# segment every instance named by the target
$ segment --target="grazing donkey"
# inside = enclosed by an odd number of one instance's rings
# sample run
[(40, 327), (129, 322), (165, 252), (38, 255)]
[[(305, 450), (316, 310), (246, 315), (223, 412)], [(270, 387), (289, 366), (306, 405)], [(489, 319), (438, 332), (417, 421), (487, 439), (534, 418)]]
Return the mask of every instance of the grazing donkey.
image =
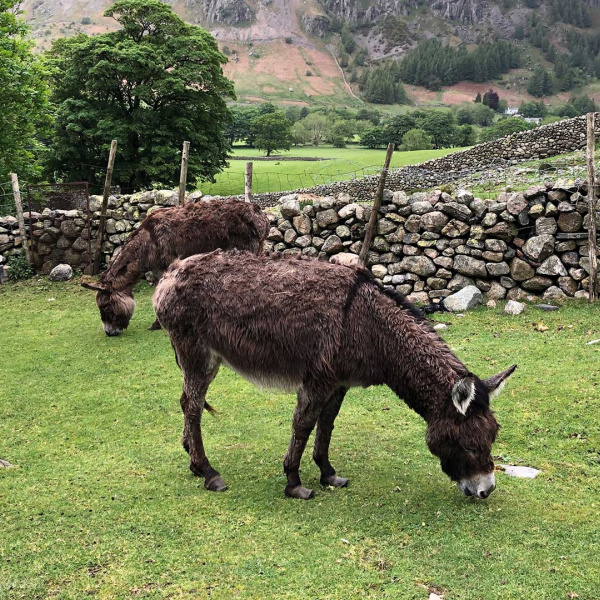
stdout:
[(441, 461), (441, 467), (466, 495), (485, 499), (495, 488), (491, 449), (499, 427), (489, 406), (491, 398), (497, 394), (517, 366), (484, 381), (472, 374), (429, 326), (418, 311), (400, 295), (380, 288), (368, 271), (306, 259), (290, 259), (277, 256), (255, 256), (248, 253), (217, 251), (175, 262), (160, 281), (154, 295), (154, 308), (163, 327), (168, 331), (184, 380), (181, 401), (185, 421), (183, 443), (190, 456), (192, 473), (204, 477), (206, 490), (225, 491), (226, 485), (205, 455), (200, 426), (203, 408), (211, 410), (204, 397), (222, 362), (257, 385), (298, 391), (291, 442), (283, 464), (287, 478), (286, 495), (306, 500), (315, 493), (301, 485), (299, 474), (300, 461), (312, 429), (317, 426), (313, 457), (321, 471), (321, 484), (339, 487), (347, 486), (348, 480), (337, 475), (329, 460), (329, 446), (335, 419), (349, 387), (386, 384), (427, 422), (427, 445)]
[[(152, 271), (158, 279), (169, 265), (177, 258), (184, 258), (195, 254), (213, 251), (218, 248), (247, 250), (256, 253), (260, 253), (269, 230), (269, 220), (257, 205), (233, 200), (214, 200), (157, 210), (146, 217), (102, 275), (99, 283), (82, 283), (83, 287), (97, 291), (96, 299), (105, 333), (109, 336), (118, 336), (127, 328), (134, 312), (133, 287), (147, 271)], [(161, 329), (157, 319), (149, 329)]]

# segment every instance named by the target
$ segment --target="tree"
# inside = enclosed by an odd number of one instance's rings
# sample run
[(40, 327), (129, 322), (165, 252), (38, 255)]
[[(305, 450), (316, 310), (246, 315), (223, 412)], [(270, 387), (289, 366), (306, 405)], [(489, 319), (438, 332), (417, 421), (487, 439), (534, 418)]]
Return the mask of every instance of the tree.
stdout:
[(500, 99), (498, 93), (491, 89), (484, 94), (482, 102), (484, 105), (495, 111), (498, 109)]
[(23, 180), (31, 180), (38, 176), (40, 170), (38, 159), (43, 149), (40, 140), (50, 124), (50, 116), (48, 102), (47, 72), (43, 64), (35, 58), (32, 52), (33, 45), (27, 38), (28, 29), (25, 24), (18, 16), (19, 1), (13, 0), (0, 0), (0, 182), (8, 182), (11, 172), (17, 172)]
[(254, 138), (254, 133), (251, 126), (251, 121), (259, 115), (258, 107), (245, 107), (235, 106), (231, 108), (232, 120), (226, 125), (224, 133), (231, 145), (240, 140), (244, 140), (248, 145), (253, 146)]
[(318, 146), (327, 136), (331, 126), (330, 122), (324, 115), (314, 112), (299, 122), (307, 129), (310, 141), (314, 146)]
[(383, 64), (372, 70), (365, 70), (366, 78), (362, 84), (365, 100), (372, 103), (379, 104), (406, 104), (408, 101), (405, 91), (399, 80), (395, 65), (395, 62), (390, 64)]
[(475, 145), (477, 141), (477, 133), (474, 127), (468, 124), (466, 124), (458, 127), (457, 129), (455, 142), (458, 147), (466, 147)]
[(361, 145), (371, 149), (381, 148), (385, 147), (388, 143), (386, 133), (383, 127), (379, 126), (374, 126), (369, 129), (362, 134), (361, 139)]
[(543, 97), (553, 94), (554, 86), (551, 75), (541, 66), (537, 66), (530, 79), (527, 89), (528, 93), (536, 97)]
[(453, 113), (449, 111), (439, 111), (416, 111), (411, 114), (415, 118), (418, 128), (422, 129), (432, 138), (432, 142), (435, 148), (453, 147), (456, 143), (457, 129), (456, 121)]
[(229, 145), (223, 133), (231, 118), (225, 99), (235, 97), (232, 83), (223, 76), (222, 65), (228, 60), (219, 51), (215, 39), (202, 28), (187, 24), (174, 14), (169, 6), (158, 0), (119, 0), (104, 15), (115, 19), (121, 26), (120, 30), (91, 37), (81, 34), (73, 38), (58, 40), (53, 44), (50, 56), (53, 66), (54, 101), (57, 106), (56, 126), (48, 168), (66, 179), (97, 181), (106, 161), (111, 138), (116, 138), (120, 146), (113, 182), (130, 190), (148, 188), (154, 184), (175, 185), (179, 177), (180, 149), (184, 139), (192, 142), (188, 170), (189, 187), (195, 186), (198, 179), (211, 180), (226, 164)]
[(500, 120), (491, 127), (485, 129), (481, 132), (480, 139), (481, 142), (485, 142), (504, 137), (513, 133), (525, 131), (535, 128), (535, 125), (527, 122), (520, 118), (506, 118)]
[(478, 92), (476, 97), (474, 101), (476, 103), (481, 103), (482, 101), (482, 97), (480, 92)]
[(414, 118), (409, 115), (399, 115), (390, 118), (385, 122), (384, 127), (386, 138), (386, 144), (390, 142), (394, 143), (398, 147), (402, 143), (404, 135), (410, 130), (416, 128), (416, 123)]
[(407, 151), (426, 150), (432, 148), (432, 139), (423, 129), (411, 129), (405, 133), (402, 139), (402, 150)]
[(524, 117), (529, 118), (542, 118), (546, 116), (548, 112), (546, 106), (542, 100), (538, 102), (522, 102), (519, 109), (519, 114)]
[(289, 150), (293, 137), (291, 123), (282, 112), (278, 112), (264, 114), (254, 119), (252, 125), (256, 135), (255, 142), (255, 147), (266, 152), (266, 156), (270, 156), (274, 152), (280, 150)]

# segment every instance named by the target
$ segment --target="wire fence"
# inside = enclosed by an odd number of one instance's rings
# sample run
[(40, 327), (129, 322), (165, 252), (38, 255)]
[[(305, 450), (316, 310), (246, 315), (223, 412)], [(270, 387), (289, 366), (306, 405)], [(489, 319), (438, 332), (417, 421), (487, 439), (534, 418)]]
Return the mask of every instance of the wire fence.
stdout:
[(7, 182), (5, 183), (0, 183), (0, 217), (10, 215), (15, 215), (16, 211), (12, 189), (12, 182)]

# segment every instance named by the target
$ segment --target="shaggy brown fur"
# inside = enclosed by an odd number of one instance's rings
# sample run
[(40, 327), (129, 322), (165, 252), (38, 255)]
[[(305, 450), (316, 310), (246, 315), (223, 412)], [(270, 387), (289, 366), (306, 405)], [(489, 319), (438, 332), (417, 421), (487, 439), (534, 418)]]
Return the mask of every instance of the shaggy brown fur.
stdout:
[[(225, 484), (204, 454), (200, 425), (206, 392), (223, 361), (244, 377), (263, 386), (298, 390), (298, 402), (293, 421), (293, 435), (283, 466), (288, 479), (286, 495), (307, 499), (314, 493), (301, 486), (299, 475), (300, 460), (312, 429), (317, 425), (313, 458), (322, 471), (321, 483), (342, 487), (348, 480), (337, 476), (328, 459), (329, 445), (334, 423), (348, 387), (386, 384), (428, 423), (427, 442), (432, 452), (440, 458), (442, 469), (467, 493), (486, 497), (493, 489), (491, 448), (499, 427), (489, 407), (490, 394), (504, 382), (514, 368), (485, 382), (472, 375), (408, 301), (398, 294), (387, 294), (367, 271), (311, 260), (252, 255), (248, 253), (217, 251), (175, 262), (158, 285), (154, 297), (155, 310), (163, 327), (168, 331), (184, 381), (181, 403), (185, 419), (184, 446), (189, 452), (192, 472), (205, 477), (207, 490), (226, 490)], [(485, 487), (476, 482), (487, 476)]]
[[(86, 287), (97, 291), (97, 302), (107, 335), (119, 335), (128, 325), (135, 308), (132, 290), (135, 283), (148, 271), (152, 271), (157, 279), (175, 259), (212, 251), (218, 248), (226, 250), (235, 248), (260, 253), (269, 230), (269, 220), (257, 205), (231, 200), (213, 200), (177, 207), (161, 209), (151, 213), (134, 233), (101, 277), (99, 284), (81, 284)], [(158, 320), (150, 329), (159, 328)]]

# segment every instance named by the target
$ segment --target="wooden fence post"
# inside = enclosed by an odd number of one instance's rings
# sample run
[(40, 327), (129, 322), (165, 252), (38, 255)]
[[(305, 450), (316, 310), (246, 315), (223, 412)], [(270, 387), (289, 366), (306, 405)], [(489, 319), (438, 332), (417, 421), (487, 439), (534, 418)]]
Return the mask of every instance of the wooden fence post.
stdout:
[[(20, 233), (22, 241), (22, 246), (25, 251), (26, 257), (29, 263), (32, 264), (32, 255), (25, 227), (21, 196), (17, 173), (11, 173), (11, 179), (13, 195), (16, 209)], [(30, 223), (30, 229), (31, 227), (31, 221)]]
[(594, 167), (595, 144), (595, 113), (588, 113), (587, 118), (587, 159), (588, 181), (588, 217), (589, 221), (588, 226), (589, 262), (590, 263), (589, 278), (589, 303), (594, 302), (597, 298), (598, 261), (597, 260), (597, 245), (596, 238), (597, 234), (596, 213), (597, 208), (595, 166)]
[(253, 162), (246, 162), (245, 171), (245, 202), (252, 202), (252, 193), (253, 171)]
[(185, 197), (189, 157), (190, 141), (184, 141), (183, 146), (181, 164), (180, 178), (179, 189), (179, 205), (182, 206), (185, 204)]
[(380, 177), (376, 195), (369, 221), (365, 231), (365, 235), (358, 261), (360, 266), (365, 267), (371, 243), (377, 223), (379, 209), (381, 207), (386, 180), (391, 160), (395, 147), (394, 143), (389, 143), (383, 168)]
[(101, 262), (103, 241), (106, 219), (106, 215), (109, 197), (117, 147), (117, 140), (112, 140), (110, 150), (105, 181), (99, 226), (95, 253), (95, 257), (93, 270), (93, 274), (98, 274)]

